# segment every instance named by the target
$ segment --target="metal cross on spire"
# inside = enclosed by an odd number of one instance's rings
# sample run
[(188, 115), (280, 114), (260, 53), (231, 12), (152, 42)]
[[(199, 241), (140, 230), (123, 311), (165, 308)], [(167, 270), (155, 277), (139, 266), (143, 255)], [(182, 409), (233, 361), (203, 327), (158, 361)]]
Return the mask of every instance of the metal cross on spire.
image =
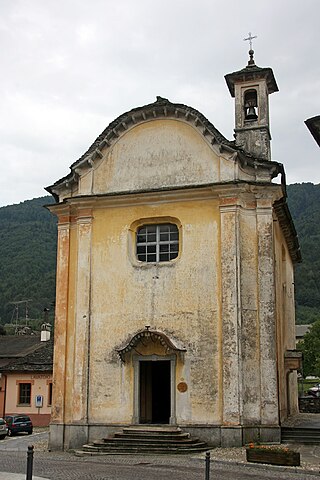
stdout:
[(248, 36), (249, 34), (248, 38), (245, 38), (244, 41), (249, 41), (250, 49), (251, 51), (252, 49), (252, 40), (257, 38), (257, 36), (252, 36), (251, 32), (249, 32)]

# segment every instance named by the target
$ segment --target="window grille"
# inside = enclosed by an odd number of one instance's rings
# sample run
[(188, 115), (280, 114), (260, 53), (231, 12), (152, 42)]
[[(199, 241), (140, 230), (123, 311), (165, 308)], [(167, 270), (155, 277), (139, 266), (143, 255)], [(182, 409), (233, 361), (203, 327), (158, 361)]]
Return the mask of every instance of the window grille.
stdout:
[(153, 263), (169, 261), (177, 257), (179, 252), (179, 232), (177, 226), (174, 224), (162, 224), (156, 225), (150, 224), (152, 225), (145, 225), (140, 227), (137, 232), (137, 259), (143, 262), (153, 262)]
[(19, 383), (19, 404), (31, 405), (31, 383)]

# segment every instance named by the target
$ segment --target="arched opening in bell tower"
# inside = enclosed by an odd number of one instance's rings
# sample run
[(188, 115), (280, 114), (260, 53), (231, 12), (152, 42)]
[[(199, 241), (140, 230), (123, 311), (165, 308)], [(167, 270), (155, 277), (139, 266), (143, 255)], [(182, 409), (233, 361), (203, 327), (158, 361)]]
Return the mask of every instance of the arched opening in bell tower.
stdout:
[(245, 91), (244, 96), (244, 103), (245, 119), (246, 121), (250, 121), (257, 120), (258, 118), (258, 108), (257, 91), (254, 89), (250, 89)]

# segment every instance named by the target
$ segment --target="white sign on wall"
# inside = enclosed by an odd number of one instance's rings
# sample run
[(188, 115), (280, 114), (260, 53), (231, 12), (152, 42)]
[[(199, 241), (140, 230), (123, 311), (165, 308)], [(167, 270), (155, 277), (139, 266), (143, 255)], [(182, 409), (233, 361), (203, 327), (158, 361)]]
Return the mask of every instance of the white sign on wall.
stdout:
[(41, 408), (43, 405), (43, 396), (41, 395), (36, 395), (35, 400), (35, 405), (37, 408)]

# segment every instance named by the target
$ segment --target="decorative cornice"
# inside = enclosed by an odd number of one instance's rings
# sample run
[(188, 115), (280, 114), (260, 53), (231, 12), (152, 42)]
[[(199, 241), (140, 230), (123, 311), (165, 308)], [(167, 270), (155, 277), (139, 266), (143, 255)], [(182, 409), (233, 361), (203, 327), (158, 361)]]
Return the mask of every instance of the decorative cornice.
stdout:
[(231, 95), (233, 98), (235, 95), (235, 83), (241, 83), (251, 81), (255, 81), (263, 79), (266, 81), (267, 86), (269, 94), (279, 91), (273, 72), (273, 70), (269, 67), (262, 68), (255, 65), (250, 65), (240, 70), (226, 75), (225, 74), (225, 79)]
[[(288, 245), (290, 255), (294, 263), (298, 263), (302, 261), (299, 242), (296, 230), (287, 204), (286, 197), (285, 180), (283, 171), (283, 185), (266, 182), (235, 181), (176, 187), (168, 187), (128, 192), (113, 192), (105, 194), (72, 197), (65, 199), (63, 203), (51, 204), (47, 206), (49, 210), (57, 215), (63, 215), (66, 211), (66, 207), (73, 209), (76, 218), (78, 208), (103, 208), (116, 206), (137, 205), (160, 202), (162, 203), (165, 197), (166, 203), (175, 202), (178, 200), (189, 201), (196, 199), (203, 200), (215, 198), (220, 198), (220, 209), (226, 211), (238, 204), (238, 198), (241, 193), (245, 193), (252, 192), (257, 198), (261, 196), (261, 189), (268, 189), (263, 194), (270, 199), (270, 208), (273, 203), (273, 207)], [(276, 167), (272, 164), (272, 162), (264, 162), (272, 168)], [(261, 214), (263, 206), (257, 206)], [(279, 170), (281, 171), (282, 164), (278, 164)]]
[(241, 193), (245, 193), (249, 191), (255, 192), (267, 188), (271, 191), (282, 189), (280, 185), (267, 182), (251, 182), (242, 180), (217, 183), (211, 183), (195, 185), (189, 185), (169, 187), (162, 187), (151, 189), (145, 189), (122, 192), (111, 192), (102, 194), (90, 195), (83, 195), (66, 198), (63, 202), (57, 204), (53, 204), (47, 207), (53, 214), (60, 215), (60, 209), (67, 205), (71, 208), (75, 216), (77, 216), (77, 210), (81, 208), (92, 208), (96, 209), (117, 206), (137, 205), (160, 202), (163, 203), (164, 199), (168, 203), (179, 201), (184, 201), (203, 200), (217, 198), (221, 198), (224, 194), (226, 197), (233, 196), (238, 197)]
[(302, 260), (301, 252), (298, 237), (285, 197), (284, 197), (274, 203), (274, 208), (275, 212), (280, 224), (283, 233), (287, 243), (291, 258), (294, 263), (300, 263)]

